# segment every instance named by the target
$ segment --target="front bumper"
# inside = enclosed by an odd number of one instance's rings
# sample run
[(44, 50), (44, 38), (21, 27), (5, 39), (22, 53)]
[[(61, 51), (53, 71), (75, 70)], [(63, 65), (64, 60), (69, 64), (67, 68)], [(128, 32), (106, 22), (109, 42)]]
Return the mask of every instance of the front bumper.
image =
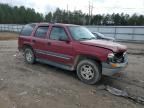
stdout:
[(111, 76), (112, 76), (118, 73), (127, 67), (128, 63), (128, 59), (126, 55), (124, 62), (125, 63), (109, 63), (103, 62), (102, 65), (102, 75)]

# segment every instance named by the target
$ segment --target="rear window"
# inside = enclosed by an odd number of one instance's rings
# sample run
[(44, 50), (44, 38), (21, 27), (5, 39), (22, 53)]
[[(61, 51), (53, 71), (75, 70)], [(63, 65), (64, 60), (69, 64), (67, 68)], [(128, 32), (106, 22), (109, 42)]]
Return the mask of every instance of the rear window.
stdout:
[(22, 30), (20, 34), (21, 35), (26, 36), (30, 36), (33, 30), (36, 25), (34, 24), (27, 24), (29, 25), (25, 25)]

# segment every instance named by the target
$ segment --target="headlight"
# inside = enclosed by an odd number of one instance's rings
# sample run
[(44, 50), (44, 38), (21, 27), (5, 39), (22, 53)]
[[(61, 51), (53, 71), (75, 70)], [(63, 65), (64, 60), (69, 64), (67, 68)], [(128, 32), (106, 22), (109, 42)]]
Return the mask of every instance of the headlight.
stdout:
[(108, 56), (109, 59), (111, 59), (115, 56), (114, 55), (113, 53), (109, 53)]
[(127, 55), (127, 52), (125, 52), (124, 51), (123, 56)]

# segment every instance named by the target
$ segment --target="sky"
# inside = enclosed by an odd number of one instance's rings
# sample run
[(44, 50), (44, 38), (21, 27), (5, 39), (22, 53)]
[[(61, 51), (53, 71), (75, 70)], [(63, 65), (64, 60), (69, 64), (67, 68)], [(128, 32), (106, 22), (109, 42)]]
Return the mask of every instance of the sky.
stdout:
[(46, 14), (51, 11), (53, 12), (57, 8), (73, 11), (76, 10), (80, 10), (84, 13), (88, 13), (89, 11), (89, 2), (92, 7), (93, 4), (93, 14), (105, 14), (110, 13), (108, 14), (117, 13), (122, 13), (132, 14), (136, 13), (139, 14), (143, 14), (144, 16), (144, 0), (0, 0), (0, 3), (5, 3), (9, 4), (13, 6), (19, 6), (24, 5), (26, 7), (34, 8), (36, 11), (41, 13)]

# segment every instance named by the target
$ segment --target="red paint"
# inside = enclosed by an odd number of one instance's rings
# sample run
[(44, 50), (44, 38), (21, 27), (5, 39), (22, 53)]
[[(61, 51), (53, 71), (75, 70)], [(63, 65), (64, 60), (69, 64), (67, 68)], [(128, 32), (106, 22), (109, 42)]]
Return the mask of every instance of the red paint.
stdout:
[[(40, 54), (36, 54), (36, 57), (41, 58), (52, 61), (69, 65), (73, 65), (74, 63), (75, 58), (79, 55), (91, 56), (94, 57), (98, 58), (101, 62), (105, 62), (107, 60), (107, 56), (109, 53), (116, 52), (123, 52), (127, 50), (126, 46), (120, 45), (120, 44), (108, 41), (100, 40), (93, 40), (79, 41), (75, 41), (72, 37), (68, 27), (69, 26), (71, 25), (63, 24), (54, 24), (42, 23), (38, 23), (40, 24), (36, 24), (36, 26), (33, 31), (31, 35), (32, 36), (23, 36), (21, 35), (18, 40), (18, 45), (19, 49), (23, 48), (24, 45), (30, 45), (34, 50), (37, 49), (45, 51), (48, 51), (60, 54), (67, 55), (71, 58), (69, 59), (64, 59), (48, 55)], [(66, 41), (50, 40), (49, 37), (51, 32), (52, 26), (58, 26), (63, 27), (69, 39), (69, 41), (65, 42)], [(37, 28), (37, 27), (41, 26), (45, 26), (43, 25), (48, 25), (49, 27), (49, 29), (45, 37), (46, 38), (40, 38), (34, 37), (35, 32)], [(32, 41), (35, 40), (35, 42)]]

